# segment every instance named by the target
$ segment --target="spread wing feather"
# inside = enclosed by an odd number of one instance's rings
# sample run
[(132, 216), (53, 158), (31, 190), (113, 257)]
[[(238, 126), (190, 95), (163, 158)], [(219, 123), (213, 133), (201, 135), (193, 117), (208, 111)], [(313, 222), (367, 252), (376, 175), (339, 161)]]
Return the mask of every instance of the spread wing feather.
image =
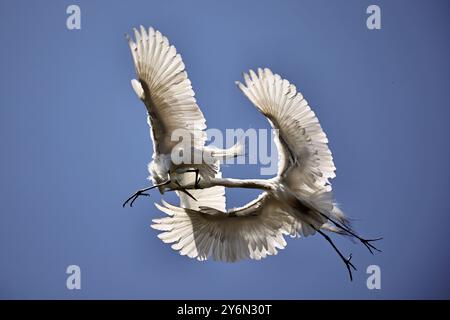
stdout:
[(239, 82), (236, 83), (241, 90), (264, 116), (266, 116), (277, 133), (275, 137), (275, 142), (279, 152), (279, 168), (278, 175), (292, 188), (296, 189), (306, 188), (312, 191), (328, 189), (329, 180), (335, 177), (335, 168), (331, 152), (328, 147), (328, 140), (317, 118), (300, 92), (296, 91), (296, 87), (266, 68), (258, 70), (258, 75), (252, 69), (248, 74), (244, 74), (245, 85)]
[(132, 55), (138, 80), (131, 82), (137, 94), (146, 105), (149, 117), (148, 121), (151, 127), (151, 135), (153, 142), (154, 150), (161, 154), (168, 154), (178, 142), (171, 139), (172, 133), (178, 129), (185, 130), (191, 137), (192, 147), (202, 148), (206, 140), (206, 121), (196, 101), (194, 92), (181, 57), (177, 52), (174, 46), (169, 43), (168, 39), (159, 32), (150, 27), (147, 31), (142, 25), (139, 30), (134, 29), (135, 41), (128, 37), (128, 41)]
[[(284, 237), (295, 224), (292, 217), (280, 210), (274, 198), (265, 193), (254, 201), (241, 208), (234, 209), (234, 215), (209, 207), (202, 207), (197, 210), (187, 209), (175, 206), (163, 201), (163, 205), (155, 204), (157, 208), (166, 213), (167, 217), (153, 220), (153, 228), (162, 232), (158, 236), (163, 242), (172, 243), (172, 248), (189, 257), (204, 260), (211, 257), (215, 260), (231, 262), (247, 258), (259, 260), (270, 255), (276, 255), (279, 249), (283, 249), (287, 245)], [(244, 211), (243, 215), (239, 214)]]

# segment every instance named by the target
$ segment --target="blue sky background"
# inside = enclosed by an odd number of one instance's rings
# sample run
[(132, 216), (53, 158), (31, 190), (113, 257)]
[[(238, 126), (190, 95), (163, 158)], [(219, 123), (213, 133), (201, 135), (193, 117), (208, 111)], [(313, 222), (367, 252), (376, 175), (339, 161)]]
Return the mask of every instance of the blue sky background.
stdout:
[[(449, 3), (445, 1), (211, 1), (2, 1), (0, 5), (0, 148), (0, 298), (140, 298), (162, 299), (177, 298), (289, 299), (334, 298), (345, 299), (450, 298), (449, 208), (449, 115), (450, 88)], [(343, 251), (353, 253), (358, 272), (351, 283), (344, 266), (330, 246), (320, 236), (288, 240), (287, 249), (260, 262), (250, 261), (228, 264), (211, 261), (203, 263), (180, 256), (157, 238), (156, 231), (150, 228), (151, 219), (162, 216), (153, 205), (161, 196), (155, 191), (150, 199), (141, 199), (133, 209), (123, 209), (120, 204), (135, 189), (146, 185), (146, 165), (152, 155), (144, 107), (136, 97), (130, 85), (134, 70), (124, 34), (140, 24), (154, 26), (163, 32), (182, 54), (199, 103), (211, 128), (269, 128), (267, 123), (232, 83), (241, 78), (241, 72), (264, 65), (293, 82), (309, 101), (328, 136), (338, 170), (334, 185), (336, 198), (363, 235), (385, 237), (379, 244), (384, 253), (373, 256), (363, 247), (344, 239), (335, 240)], [(376, 3), (382, 8), (382, 30), (372, 32), (366, 28), (366, 7)], [(67, 291), (65, 268), (72, 264), (80, 265), (82, 272), (82, 290)], [(66, 6), (78, 3), (82, 12), (82, 30), (66, 30)], [(382, 273), (382, 290), (366, 289), (366, 267), (372, 264), (380, 265)], [(229, 177), (255, 177), (259, 175), (259, 165), (225, 167), (224, 174)], [(228, 190), (228, 206), (240, 205), (253, 198), (256, 192)]]

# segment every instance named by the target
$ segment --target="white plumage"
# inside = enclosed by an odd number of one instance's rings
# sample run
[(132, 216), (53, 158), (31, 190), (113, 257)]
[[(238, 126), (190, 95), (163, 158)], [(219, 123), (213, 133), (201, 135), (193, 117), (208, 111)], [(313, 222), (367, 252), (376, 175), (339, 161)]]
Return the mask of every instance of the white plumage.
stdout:
[[(189, 257), (204, 260), (211, 257), (217, 260), (231, 262), (246, 258), (259, 259), (275, 254), (286, 246), (285, 235), (296, 237), (320, 233), (333, 247), (344, 261), (351, 276), (352, 265), (349, 258), (345, 258), (323, 231), (330, 231), (354, 237), (361, 241), (370, 251), (377, 250), (370, 242), (378, 239), (367, 240), (358, 236), (350, 227), (347, 219), (334, 202), (330, 180), (335, 177), (335, 168), (330, 150), (327, 145), (328, 140), (311, 108), (296, 87), (266, 68), (244, 74), (245, 84), (237, 82), (239, 88), (268, 120), (276, 131), (275, 142), (279, 152), (278, 175), (270, 179), (251, 179), (245, 180), (221, 178), (218, 162), (212, 167), (206, 163), (198, 167), (202, 173), (200, 182), (193, 181), (191, 176), (180, 173), (175, 177), (179, 182), (178, 186), (170, 184), (173, 190), (187, 189), (192, 194), (180, 193), (180, 207), (164, 202), (155, 205), (169, 216), (154, 220), (153, 228), (163, 232), (158, 235), (162, 241), (172, 244), (172, 248)], [(152, 166), (160, 168), (161, 164), (157, 162), (159, 153), (166, 154), (174, 147), (167, 139), (173, 129), (188, 126), (194, 132), (205, 130), (205, 121), (195, 101), (194, 95), (180, 58), (173, 47), (169, 47), (168, 41), (157, 31), (150, 29), (148, 36), (142, 28), (140, 35), (136, 31), (136, 43), (129, 41), (140, 81), (132, 83), (137, 94), (145, 103), (148, 109), (155, 154)], [(259, 197), (246, 205), (226, 211), (224, 187), (253, 188), (264, 190)], [(205, 134), (195, 135), (194, 149), (204, 148)], [(238, 146), (230, 150), (221, 151), (223, 156), (236, 156)], [(167, 53), (152, 59), (154, 51)], [(157, 183), (168, 181), (169, 176), (161, 180), (153, 179)], [(152, 176), (163, 175), (155, 170), (151, 170)], [(166, 159), (164, 168), (174, 166)]]
[[(145, 104), (148, 114), (148, 123), (151, 129), (151, 137), (153, 144), (153, 160), (148, 167), (153, 184), (163, 193), (167, 189), (178, 189), (188, 181), (195, 181), (193, 174), (188, 172), (196, 172), (200, 178), (219, 176), (219, 160), (225, 157), (232, 157), (240, 155), (243, 151), (243, 146), (239, 143), (227, 150), (218, 150), (205, 147), (206, 138), (206, 121), (196, 102), (195, 95), (187, 75), (183, 61), (173, 45), (170, 45), (168, 39), (159, 32), (150, 27), (147, 31), (142, 25), (139, 31), (134, 28), (135, 42), (127, 35), (138, 79), (134, 79), (130, 82), (136, 94)], [(172, 135), (177, 129), (188, 135), (192, 155), (207, 152), (211, 154), (213, 159), (210, 163), (173, 163), (171, 155), (175, 148), (179, 148), (179, 141), (173, 140)], [(190, 197), (209, 204), (218, 209), (225, 210), (224, 187), (218, 186), (207, 191), (197, 190), (189, 192), (185, 189), (180, 195), (182, 202), (188, 206)], [(138, 191), (127, 200), (124, 205), (130, 201), (130, 206), (141, 195), (151, 188), (145, 188)]]

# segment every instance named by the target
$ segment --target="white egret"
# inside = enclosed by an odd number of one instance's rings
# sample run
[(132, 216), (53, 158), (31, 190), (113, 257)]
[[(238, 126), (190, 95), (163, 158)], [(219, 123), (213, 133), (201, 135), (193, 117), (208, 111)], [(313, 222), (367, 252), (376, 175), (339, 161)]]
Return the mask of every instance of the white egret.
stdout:
[[(187, 172), (195, 172), (195, 184), (202, 178), (220, 176), (219, 167), (219, 160), (225, 157), (236, 157), (244, 151), (241, 142), (228, 149), (224, 150), (209, 148), (205, 146), (206, 138), (206, 121), (196, 102), (190, 80), (188, 79), (184, 63), (173, 45), (170, 45), (168, 39), (151, 27), (148, 31), (141, 25), (140, 32), (134, 28), (135, 42), (127, 35), (138, 80), (134, 79), (130, 82), (136, 94), (145, 104), (148, 114), (148, 123), (151, 129), (151, 137), (153, 144), (153, 160), (148, 166), (153, 186), (139, 190), (126, 200), (123, 205), (130, 203), (131, 207), (138, 196), (149, 196), (144, 192), (157, 187), (161, 193), (168, 189), (176, 189), (184, 193), (179, 195), (185, 205), (191, 208), (197, 208), (199, 204), (208, 204), (218, 209), (225, 210), (224, 188), (220, 186), (206, 190), (194, 190), (189, 192), (181, 186), (187, 182), (193, 180), (192, 174), (186, 175)], [(198, 162), (186, 161), (175, 164), (172, 160), (172, 153), (179, 152), (190, 152), (194, 158), (202, 160)], [(172, 136), (177, 130), (185, 135), (185, 140), (180, 151), (180, 143)], [(203, 157), (206, 152), (210, 157)], [(212, 161), (203, 161), (207, 159)]]
[(300, 92), (297, 92), (296, 87), (268, 69), (258, 69), (258, 75), (250, 69), (250, 75), (244, 74), (245, 84), (237, 82), (238, 86), (256, 107), (269, 121), (271, 125), (276, 131), (275, 141), (279, 154), (278, 173), (274, 178), (241, 180), (207, 176), (198, 183), (182, 186), (188, 189), (218, 187), (256, 188), (264, 191), (258, 198), (243, 206), (226, 211), (203, 203), (194, 208), (182, 204), (179, 208), (164, 201), (162, 205), (156, 204), (158, 208), (170, 216), (154, 220), (153, 228), (162, 231), (158, 236), (164, 242), (173, 243), (172, 248), (189, 257), (204, 260), (209, 257), (223, 261), (234, 261), (245, 258), (260, 259), (276, 253), (287, 245), (283, 235), (306, 236), (319, 233), (329, 242), (344, 262), (352, 280), (352, 269), (357, 270), (350, 261), (351, 255), (347, 258), (342, 254), (324, 231), (330, 231), (349, 236), (356, 239), (365, 245), (372, 254), (374, 250), (380, 251), (370, 243), (379, 239), (363, 239), (350, 226), (346, 217), (334, 202), (330, 180), (335, 177), (335, 167), (332, 156), (327, 144), (328, 140), (319, 123), (317, 118)]

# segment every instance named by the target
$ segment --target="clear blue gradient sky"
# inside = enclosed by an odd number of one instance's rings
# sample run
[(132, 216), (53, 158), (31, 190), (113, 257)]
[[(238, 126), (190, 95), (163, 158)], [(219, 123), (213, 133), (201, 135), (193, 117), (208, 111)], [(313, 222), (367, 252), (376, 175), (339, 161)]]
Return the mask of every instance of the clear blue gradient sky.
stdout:
[[(449, 1), (260, 1), (1, 1), (0, 5), (0, 124), (0, 198), (0, 298), (154, 298), (308, 299), (313, 298), (373, 299), (388, 298), (450, 298), (449, 209), (449, 112), (450, 90)], [(199, 103), (211, 128), (268, 128), (268, 124), (233, 84), (243, 71), (265, 65), (293, 82), (309, 101), (329, 137), (337, 168), (337, 178), (333, 181), (336, 198), (362, 235), (385, 237), (379, 244), (384, 253), (373, 256), (362, 246), (343, 239), (335, 240), (344, 252), (352, 252), (357, 267), (354, 282), (350, 282), (344, 266), (330, 246), (319, 236), (302, 239), (288, 239), (288, 247), (275, 256), (259, 262), (249, 261), (227, 264), (210, 261), (201, 263), (179, 255), (156, 237), (156, 231), (150, 228), (151, 219), (163, 216), (152, 204), (161, 198), (155, 191), (151, 199), (140, 199), (134, 208), (123, 209), (120, 204), (135, 189), (146, 185), (147, 166), (152, 150), (149, 139), (144, 106), (137, 99), (130, 84), (134, 71), (124, 34), (140, 24), (151, 25), (163, 32), (182, 54)], [(382, 8), (382, 30), (372, 32), (365, 27), (366, 7), (376, 3)], [(82, 290), (67, 291), (65, 268), (71, 264), (80, 265), (82, 272)], [(77, 3), (82, 9), (82, 30), (66, 30), (66, 6)], [(380, 265), (382, 273), (382, 290), (366, 289), (366, 267), (372, 264)], [(224, 175), (230, 177), (258, 177), (259, 165), (224, 167)], [(256, 193), (243, 190), (229, 190), (228, 206), (237, 206), (253, 198)]]

